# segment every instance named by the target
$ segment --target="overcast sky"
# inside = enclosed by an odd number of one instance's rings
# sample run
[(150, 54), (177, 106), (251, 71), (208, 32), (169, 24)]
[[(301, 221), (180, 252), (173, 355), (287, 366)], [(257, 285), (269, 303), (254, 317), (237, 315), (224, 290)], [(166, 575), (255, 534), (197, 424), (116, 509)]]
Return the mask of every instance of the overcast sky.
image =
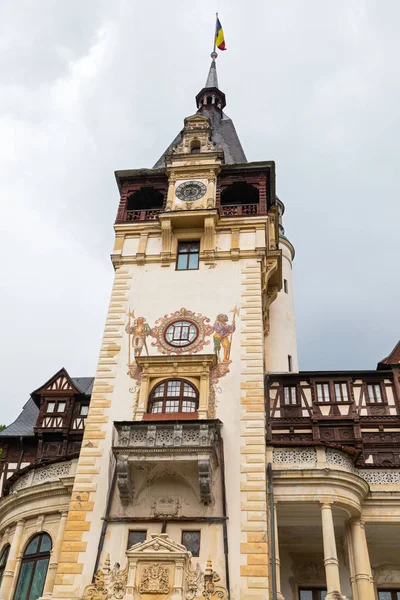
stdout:
[(118, 195), (113, 172), (117, 169), (151, 167), (182, 126), (184, 117), (195, 112), (194, 97), (204, 84), (210, 62), (215, 10), (219, 10), (228, 49), (218, 57), (219, 83), (227, 98), (226, 113), (233, 119), (249, 161), (276, 160), (278, 194), (286, 206), (285, 231), (295, 247), (294, 280), (300, 368), (304, 370), (375, 368), (377, 361), (387, 355), (400, 336), (399, 317), (399, 185), (400, 94), (399, 71), (400, 43), (400, 2), (396, 0), (258, 0), (180, 1), (145, 0), (2, 0), (0, 7), (0, 248), (2, 260), (1, 305), (2, 422), (12, 422), (32, 390), (42, 384), (63, 365), (73, 377), (94, 375), (113, 276), (110, 260)]

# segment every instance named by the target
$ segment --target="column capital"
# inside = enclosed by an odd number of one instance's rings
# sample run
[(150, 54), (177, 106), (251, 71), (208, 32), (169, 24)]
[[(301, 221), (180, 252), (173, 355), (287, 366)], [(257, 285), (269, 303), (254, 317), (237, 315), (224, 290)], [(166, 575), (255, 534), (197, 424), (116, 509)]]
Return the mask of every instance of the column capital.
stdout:
[(332, 509), (333, 501), (320, 501), (321, 510), (322, 509), (327, 509), (331, 510)]

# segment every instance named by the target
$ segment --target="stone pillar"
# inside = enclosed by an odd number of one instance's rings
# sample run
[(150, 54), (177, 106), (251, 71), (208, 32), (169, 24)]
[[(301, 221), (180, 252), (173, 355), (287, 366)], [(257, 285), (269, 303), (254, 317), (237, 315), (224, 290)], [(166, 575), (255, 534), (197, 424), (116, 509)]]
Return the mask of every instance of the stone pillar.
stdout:
[(355, 578), (358, 595), (361, 600), (374, 600), (375, 597), (371, 581), (372, 577), (368, 549), (366, 540), (364, 522), (359, 518), (358, 518), (351, 521), (351, 533), (354, 558), (355, 572)]
[(56, 537), (51, 554), (49, 566), (45, 582), (42, 598), (51, 598), (55, 580), (60, 553), (62, 541), (63, 541), (64, 532), (68, 514), (67, 512), (63, 512), (61, 515)]
[(9, 553), (3, 576), (0, 592), (0, 600), (10, 600), (13, 587), (17, 562), (17, 558), (19, 554), (22, 536), (23, 534), (25, 521), (20, 519), (17, 523), (15, 531), (12, 539)]
[(340, 586), (339, 565), (337, 557), (336, 545), (334, 527), (332, 512), (332, 508), (330, 503), (321, 503), (322, 527), (323, 537), (324, 559), (327, 587), (327, 593), (326, 600), (343, 600), (345, 596), (342, 596)]
[(275, 558), (276, 578), (277, 600), (284, 600), (284, 597), (281, 592), (281, 585), (280, 564), (279, 546), (278, 531), (277, 510), (277, 506), (278, 505), (274, 504), (274, 518), (275, 540)]

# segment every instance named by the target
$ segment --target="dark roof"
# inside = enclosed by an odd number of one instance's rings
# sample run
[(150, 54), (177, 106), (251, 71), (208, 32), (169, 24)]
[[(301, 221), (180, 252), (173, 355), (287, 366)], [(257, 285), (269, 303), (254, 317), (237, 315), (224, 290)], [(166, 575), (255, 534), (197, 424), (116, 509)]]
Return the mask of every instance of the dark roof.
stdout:
[[(224, 164), (230, 164), (247, 162), (247, 160), (232, 120), (224, 113), (214, 107), (208, 108), (205, 104), (197, 111), (201, 114), (207, 116), (210, 120), (212, 131), (211, 139), (224, 151)], [(217, 93), (222, 101), (222, 109), (225, 105), (225, 96), (218, 87), (218, 80), (215, 59), (213, 58), (206, 82), (205, 86), (197, 96), (197, 101), (202, 93), (208, 91)], [(153, 168), (160, 168), (165, 166), (165, 156), (172, 147), (181, 142), (182, 137), (180, 132), (155, 164)]]
[(83, 377), (73, 378), (72, 376), (71, 380), (74, 385), (78, 390), (81, 393), (85, 395), (91, 395), (93, 387), (94, 379), (93, 377)]
[(391, 366), (395, 366), (400, 364), (400, 341), (399, 341), (389, 355), (385, 358), (381, 360), (378, 364), (377, 368), (381, 370), (382, 369), (387, 369), (391, 367)]
[(31, 397), (24, 406), (20, 414), (13, 423), (0, 432), (0, 437), (34, 437), (34, 426), (35, 426), (39, 411), (33, 399)]
[[(222, 119), (214, 109), (206, 110), (204, 107), (200, 113), (210, 118), (212, 130), (212, 134), (211, 138), (217, 145), (221, 147), (224, 152), (224, 160), (225, 164), (243, 163), (247, 162), (247, 160), (233, 122), (225, 113), (222, 113)], [(165, 155), (177, 144), (181, 142), (182, 137), (180, 132), (155, 164), (153, 168), (160, 168), (165, 166)]]
[[(0, 432), (0, 437), (33, 437), (39, 410), (32, 396), (23, 407), (22, 411), (13, 423)], [(91, 395), (93, 387), (94, 377), (79, 377), (77, 378), (71, 378), (72, 383), (82, 395)]]

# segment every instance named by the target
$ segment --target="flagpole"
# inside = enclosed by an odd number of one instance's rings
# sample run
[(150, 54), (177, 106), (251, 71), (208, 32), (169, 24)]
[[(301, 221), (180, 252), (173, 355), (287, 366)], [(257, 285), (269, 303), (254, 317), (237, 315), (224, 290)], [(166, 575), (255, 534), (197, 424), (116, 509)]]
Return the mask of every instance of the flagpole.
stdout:
[(218, 11), (216, 14), (216, 19), (214, 33), (213, 53), (212, 56), (216, 54), (216, 37), (217, 29), (218, 15)]

